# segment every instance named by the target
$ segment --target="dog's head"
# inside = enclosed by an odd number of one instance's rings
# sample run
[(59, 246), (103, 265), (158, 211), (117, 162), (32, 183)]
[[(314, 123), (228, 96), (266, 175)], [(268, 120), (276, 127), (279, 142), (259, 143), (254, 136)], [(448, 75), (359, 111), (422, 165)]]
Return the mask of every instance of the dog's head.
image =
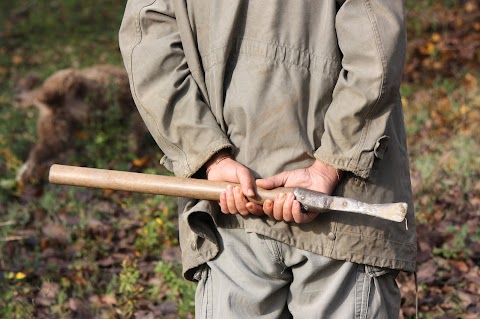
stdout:
[(81, 100), (86, 95), (86, 87), (85, 80), (75, 69), (66, 69), (58, 71), (46, 79), (41, 86), (35, 88), (40, 81), (39, 77), (35, 75), (30, 75), (22, 79), (18, 82), (14, 101), (14, 106), (23, 109), (33, 107), (41, 108), (45, 106), (52, 109), (65, 107), (66, 100)]
[(67, 69), (58, 71), (46, 79), (42, 85), (42, 88), (37, 97), (40, 102), (46, 104), (52, 109), (65, 107), (68, 101), (76, 101), (84, 99), (87, 92), (87, 88), (85, 79), (81, 74), (81, 73), (74, 69)]

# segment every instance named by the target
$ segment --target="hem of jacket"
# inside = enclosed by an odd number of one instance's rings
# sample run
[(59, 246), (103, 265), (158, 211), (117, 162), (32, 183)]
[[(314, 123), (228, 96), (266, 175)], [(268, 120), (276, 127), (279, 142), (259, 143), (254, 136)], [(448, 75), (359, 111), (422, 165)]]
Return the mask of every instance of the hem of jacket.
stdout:
[[(354, 233), (336, 233), (337, 239), (332, 241), (320, 244), (308, 243), (300, 243), (290, 236), (283, 235), (271, 227), (261, 223), (255, 223), (254, 228), (251, 222), (246, 223), (243, 216), (235, 215), (227, 215), (229, 218), (213, 218), (209, 213), (204, 214), (208, 214), (217, 227), (228, 228), (242, 228), (246, 231), (256, 233), (273, 239), (294, 247), (330, 258), (349, 262), (405, 271), (413, 273), (416, 269), (416, 261), (415, 257), (411, 260), (405, 260), (383, 256), (377, 256), (366, 253), (360, 253), (343, 249), (339, 250), (335, 244), (339, 237), (343, 242), (356, 242), (360, 237), (366, 248), (372, 246), (379, 242), (385, 247), (390, 247), (390, 251), (404, 251), (404, 255), (408, 256), (416, 256), (416, 246), (404, 243), (389, 240), (385, 238), (369, 237)], [(192, 231), (207, 240), (201, 245), (205, 248), (200, 251), (187, 250), (182, 252), (182, 260), (184, 277), (188, 280), (193, 280), (194, 273), (198, 267), (215, 257), (219, 251), (217, 242), (201, 236), (201, 230), (192, 229)]]
[[(375, 256), (367, 253), (361, 254), (346, 250), (339, 250), (334, 241), (325, 244), (301, 243), (296, 242), (295, 239), (287, 236), (281, 235), (272, 228), (262, 227), (259, 229), (247, 227), (241, 227), (247, 231), (257, 233), (281, 242), (296, 248), (307, 251), (337, 260), (342, 260), (354, 263), (386, 268), (402, 270), (408, 272), (414, 272), (416, 269), (416, 261), (403, 260), (396, 258), (390, 258), (383, 256)], [(378, 239), (384, 240), (385, 246), (390, 246), (392, 251), (404, 250), (406, 249), (411, 251), (410, 256), (416, 256), (416, 246), (400, 243), (383, 238), (375, 238), (372, 243)], [(353, 242), (360, 237), (364, 240), (368, 240), (360, 234), (355, 234), (335, 233), (338, 239), (341, 235), (343, 241), (349, 241)], [(369, 246), (367, 243), (365, 246)]]
[(191, 257), (191, 251), (182, 251), (182, 264), (183, 274), (184, 278), (190, 281), (195, 281), (194, 277), (198, 267), (215, 258), (219, 251), (217, 243), (210, 243), (212, 244), (210, 248), (204, 251), (200, 255), (200, 253), (195, 254), (194, 259), (190, 258), (185, 258), (184, 254), (189, 254), (189, 257)]

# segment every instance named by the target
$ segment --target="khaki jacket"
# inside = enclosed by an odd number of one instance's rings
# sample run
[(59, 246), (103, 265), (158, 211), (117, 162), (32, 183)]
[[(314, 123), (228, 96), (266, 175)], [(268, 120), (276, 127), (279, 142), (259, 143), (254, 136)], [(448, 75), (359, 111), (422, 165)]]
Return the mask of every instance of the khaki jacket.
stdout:
[(164, 153), (163, 164), (177, 176), (190, 177), (197, 173), (210, 156), (222, 149), (229, 148), (237, 161), (250, 168), (256, 177), (267, 177), (286, 170), (308, 167), (316, 158), (346, 172), (333, 194), (372, 203), (381, 203), (403, 201), (409, 204), (407, 225), (346, 212), (329, 212), (306, 224), (278, 222), (267, 218), (218, 215), (218, 204), (205, 201), (182, 200), (180, 217), (180, 237), (185, 275), (191, 279), (194, 268), (215, 256), (218, 251), (215, 226), (244, 228), (270, 237), (296, 247), (336, 259), (414, 272), (416, 255), (415, 222), (410, 184), (407, 148), (399, 89), (403, 69), (406, 41), (403, 1), (393, 0), (300, 1), (274, 0), (256, 1), (236, 0), (129, 0), (120, 31), (120, 47), (136, 104), (151, 133)]

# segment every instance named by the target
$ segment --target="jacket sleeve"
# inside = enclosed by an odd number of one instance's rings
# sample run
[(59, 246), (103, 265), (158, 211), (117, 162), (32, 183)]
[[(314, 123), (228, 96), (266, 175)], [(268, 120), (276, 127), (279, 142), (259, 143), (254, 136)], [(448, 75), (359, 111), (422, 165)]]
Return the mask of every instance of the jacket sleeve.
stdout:
[(386, 126), (392, 109), (401, 105), (399, 91), (406, 49), (405, 16), (403, 1), (391, 0), (342, 0), (336, 18), (336, 28), (339, 47), (342, 53), (342, 68), (333, 93), (333, 99), (325, 115), (325, 130), (321, 140), (321, 145), (315, 152), (316, 158), (339, 169), (352, 172), (356, 175), (365, 178), (369, 178), (375, 158), (381, 158), (388, 139), (385, 135)]
[(180, 27), (176, 15), (173, 0), (128, 0), (119, 34), (120, 49), (129, 78), (132, 95), (139, 111), (150, 132), (164, 153), (163, 164), (178, 176), (189, 177), (199, 170), (211, 155), (222, 149), (233, 147), (218, 124), (208, 105), (208, 97), (203, 83), (199, 83), (192, 74), (192, 70), (198, 74), (198, 65), (191, 65), (186, 56), (195, 56), (198, 51), (190, 52), (196, 46), (182, 41), (193, 41), (191, 35), (182, 35), (180, 30), (189, 30), (190, 28)]

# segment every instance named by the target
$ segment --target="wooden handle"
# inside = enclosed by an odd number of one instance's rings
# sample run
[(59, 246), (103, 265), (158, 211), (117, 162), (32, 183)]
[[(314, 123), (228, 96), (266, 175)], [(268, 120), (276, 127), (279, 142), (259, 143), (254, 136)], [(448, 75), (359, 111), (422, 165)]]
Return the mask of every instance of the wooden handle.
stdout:
[[(124, 191), (175, 196), (218, 201), (221, 193), (225, 191), (227, 185), (239, 186), (239, 184), (223, 182), (218, 182), (199, 179), (186, 178), (120, 171), (53, 164), (50, 169), (49, 176), (50, 183), (77, 186), (89, 187)], [(273, 200), (277, 193), (288, 193), (294, 190), (290, 188), (277, 188), (273, 190), (267, 190), (257, 187), (257, 196), (249, 201), (262, 205), (267, 198)]]

